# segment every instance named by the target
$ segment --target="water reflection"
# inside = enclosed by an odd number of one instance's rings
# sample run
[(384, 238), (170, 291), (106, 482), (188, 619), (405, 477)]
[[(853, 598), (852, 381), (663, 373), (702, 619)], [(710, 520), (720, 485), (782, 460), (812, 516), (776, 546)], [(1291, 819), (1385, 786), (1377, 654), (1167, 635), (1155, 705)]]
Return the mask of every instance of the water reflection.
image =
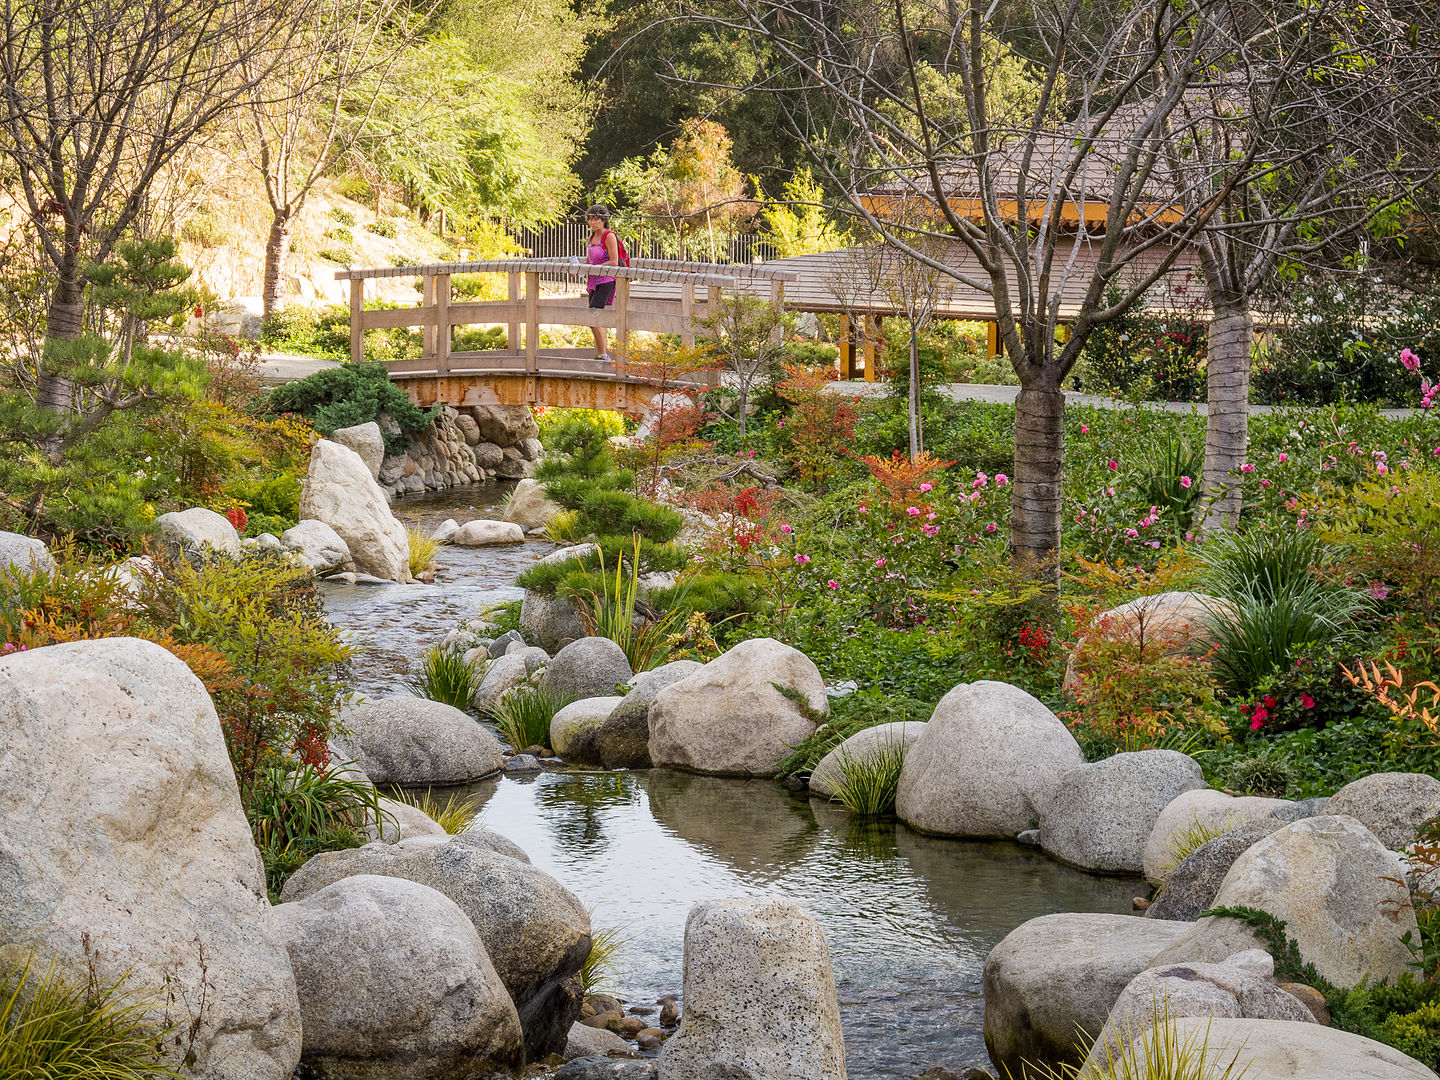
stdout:
[(834, 805), (793, 795), (773, 783), (705, 777), (656, 770), (636, 773), (548, 773), (523, 783), (505, 779), (468, 788), (486, 801), (485, 824), (519, 843), (539, 867), (554, 875), (594, 908), (597, 925), (625, 927), (619, 987), (625, 997), (648, 1000), (680, 990), (685, 916), (698, 899), (777, 894), (798, 900), (821, 921), (831, 950), (853, 1080), (908, 1078), (936, 1064), (957, 1070), (984, 1062), (980, 977), (985, 955), (998, 940), (1026, 918), (1063, 910), (1126, 912), (1138, 883), (1124, 879), (1091, 877), (1052, 862), (1033, 850), (1002, 843), (966, 843), (919, 836), (892, 821), (859, 822)]

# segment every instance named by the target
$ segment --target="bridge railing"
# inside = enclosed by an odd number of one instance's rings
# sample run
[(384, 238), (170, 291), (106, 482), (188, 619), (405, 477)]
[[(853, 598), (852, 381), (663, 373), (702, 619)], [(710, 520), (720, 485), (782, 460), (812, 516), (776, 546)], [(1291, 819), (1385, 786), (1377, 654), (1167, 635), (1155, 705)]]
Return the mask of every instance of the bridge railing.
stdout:
[[(350, 361), (363, 362), (365, 330), (413, 326), (421, 329), (423, 357), (386, 364), (393, 375), (434, 376), (480, 372), (627, 379), (627, 352), (631, 331), (676, 334), (688, 344), (694, 341), (694, 321), (711, 313), (726, 289), (769, 293), (770, 299), (783, 304), (784, 282), (798, 279), (796, 273), (759, 266), (730, 266), (669, 260), (635, 260), (632, 265), (603, 267), (603, 274), (617, 278), (614, 306), (604, 309), (590, 309), (586, 295), (542, 296), (540, 274), (580, 279), (600, 269), (570, 259), (498, 259), (379, 268), (350, 268), (336, 272), (336, 279), (350, 281)], [(617, 359), (613, 364), (596, 362), (592, 350), (540, 348), (540, 329), (545, 325), (604, 327), (614, 331)], [(421, 304), (407, 308), (365, 310), (365, 280), (417, 276), (421, 278)], [(505, 274), (508, 298), (496, 301), (455, 301), (451, 278), (470, 274)], [(455, 327), (495, 323), (507, 327), (507, 345), (502, 350), (456, 351), (452, 346)], [(660, 283), (669, 295), (657, 298), (631, 294), (633, 283)]]

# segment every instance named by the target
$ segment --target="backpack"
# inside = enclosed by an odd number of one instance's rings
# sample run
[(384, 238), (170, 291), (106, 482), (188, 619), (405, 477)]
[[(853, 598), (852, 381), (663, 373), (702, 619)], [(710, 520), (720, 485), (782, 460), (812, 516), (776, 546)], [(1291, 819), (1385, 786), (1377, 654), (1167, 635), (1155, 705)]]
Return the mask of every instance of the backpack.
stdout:
[(628, 267), (630, 264), (628, 253), (622, 239), (618, 235), (608, 228), (602, 233), (601, 240), (603, 245), (606, 236), (615, 235), (617, 242), (617, 249), (618, 265)]

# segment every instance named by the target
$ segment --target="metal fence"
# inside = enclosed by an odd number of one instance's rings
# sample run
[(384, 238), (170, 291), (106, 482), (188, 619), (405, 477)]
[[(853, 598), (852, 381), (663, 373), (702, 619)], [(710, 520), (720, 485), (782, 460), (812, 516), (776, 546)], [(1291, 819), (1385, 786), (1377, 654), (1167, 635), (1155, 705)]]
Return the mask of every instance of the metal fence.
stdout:
[[(675, 231), (642, 224), (637, 227), (621, 227), (614, 229), (622, 241), (630, 258), (687, 259), (733, 265), (768, 261), (780, 256), (773, 244), (757, 234), (715, 235), (713, 252), (709, 235), (703, 232), (687, 237), (677, 237)], [(578, 257), (584, 262), (590, 229), (582, 218), (536, 227), (498, 223), (533, 258), (563, 258)], [(571, 279), (541, 274), (542, 280), (562, 281)]]

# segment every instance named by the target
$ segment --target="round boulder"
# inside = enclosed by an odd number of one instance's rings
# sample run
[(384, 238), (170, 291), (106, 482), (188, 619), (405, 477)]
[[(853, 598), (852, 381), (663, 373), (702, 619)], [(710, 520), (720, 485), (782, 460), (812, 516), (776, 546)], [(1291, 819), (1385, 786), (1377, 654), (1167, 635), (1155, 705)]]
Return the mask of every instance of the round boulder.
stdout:
[(520, 626), (525, 639), (552, 653), (585, 636), (587, 632), (575, 601), (568, 597), (543, 594), (527, 588), (524, 594), (520, 616)]
[(856, 732), (824, 756), (817, 764), (810, 777), (809, 786), (811, 792), (825, 798), (833, 798), (844, 782), (841, 767), (843, 761), (860, 759), (896, 748), (903, 756), (924, 731), (926, 723), (911, 721), (881, 724)]
[(522, 405), (513, 406), (503, 405), (477, 405), (470, 407), (470, 411), (477, 424), (481, 440), (503, 447), (518, 447), (523, 445), (527, 439), (538, 438), (539, 428), (529, 407)]
[(998, 1069), (1022, 1075), (1022, 1063), (1042, 1064), (1079, 1063), (1103, 1027), (1112, 1005), (1132, 979), (1147, 967), (1153, 957), (1185, 935), (1187, 926), (1124, 915), (1062, 913), (1034, 918), (1020, 925), (990, 951), (983, 968), (984, 1036), (989, 1056)]
[[(1173, 591), (1140, 597), (1101, 614), (1094, 622), (1095, 633), (1111, 641), (1129, 641), (1139, 650), (1157, 647), (1166, 655), (1203, 652), (1213, 644), (1212, 620), (1215, 613), (1228, 611), (1232, 607), (1226, 601), (1198, 592)], [(1064, 679), (1064, 690), (1074, 692), (1083, 682), (1086, 663), (1086, 639), (1082, 637), (1071, 654)]]
[(382, 431), (378, 423), (373, 421), (366, 423), (337, 429), (329, 436), (330, 440), (355, 452), (370, 471), (372, 477), (378, 478), (385, 456), (385, 449)]
[(1081, 765), (1065, 774), (1048, 801), (1042, 805), (1039, 821), (1041, 847), (1054, 857), (1083, 869), (1104, 873), (1141, 874), (1143, 867), (1143, 851), (1158, 816), (1171, 801), (1186, 791), (1205, 787), (1201, 768), (1191, 757), (1173, 750), (1148, 750), (1119, 754), (1092, 764)]
[(304, 899), (340, 879), (362, 873), (403, 878), (432, 888), (456, 902), (471, 921), (517, 1009), (524, 1037), (527, 1061), (563, 1050), (570, 1028), (580, 1016), (581, 992), (579, 972), (591, 949), (589, 917), (583, 904), (557, 881), (527, 863), (489, 849), (463, 835), (451, 838), (419, 837), (391, 845), (372, 843), (360, 848), (320, 853), (304, 864), (287, 882), (281, 897), (286, 901)]
[[(654, 764), (719, 775), (773, 776), (779, 762), (817, 727), (813, 717), (829, 711), (823, 680), (814, 663), (800, 651), (773, 639), (760, 638), (743, 641), (697, 671), (661, 690), (649, 710), (649, 753)], [(776, 687), (782, 687), (801, 698), (803, 706)]]
[(549, 655), (539, 648), (525, 647), (520, 648), (491, 661), (474, 695), (472, 706), (480, 715), (487, 715), (497, 707), (505, 694), (525, 683), (532, 674), (549, 661)]
[(432, 888), (399, 878), (357, 874), (340, 880), (301, 899), (274, 908), (275, 932), (287, 947), (299, 994), (303, 1032), (303, 1061), (324, 1075), (342, 1075), (353, 1080), (383, 1080), (400, 1075), (421, 1080), (467, 1080), (479, 1070), (508, 1070), (523, 1064), (522, 1034), (516, 1010), (473, 925), (458, 905)]
[(387, 497), (364, 461), (355, 451), (325, 438), (314, 444), (299, 504), (299, 514), (302, 519), (316, 519), (330, 526), (344, 541), (360, 572), (390, 581), (409, 582), (409, 541), (405, 528), (390, 510)]
[(492, 775), (502, 768), (504, 757), (497, 737), (462, 711), (442, 702), (406, 695), (393, 695), (345, 710), (340, 721), (351, 733), (344, 739), (365, 772), (376, 784), (435, 784), (460, 783)]
[(695, 661), (681, 659), (635, 675), (628, 683), (628, 691), (600, 728), (595, 731), (594, 744), (600, 763), (607, 769), (634, 768), (648, 768), (652, 766), (649, 750), (649, 710), (660, 691), (701, 669), (702, 665)]
[(1063, 775), (1084, 762), (1079, 746), (1065, 725), (1045, 706), (1023, 690), (1003, 682), (983, 681), (955, 686), (937, 705), (923, 733), (908, 751), (898, 787), (896, 809), (899, 819), (918, 831), (940, 835), (1011, 838), (1032, 825)]
[(539, 685), (542, 690), (562, 701), (574, 701), (592, 697), (615, 696), (617, 688), (629, 682), (633, 675), (629, 662), (620, 646), (608, 638), (587, 635), (563, 647), (547, 663)]
[(819, 924), (794, 901), (766, 897), (702, 902), (693, 907), (686, 922), (683, 975), (685, 1009), (679, 1030), (666, 1044), (659, 1059), (658, 1080), (845, 1080), (845, 1053), (835, 986), (828, 949)]
[[(550, 745), (556, 755), (574, 763), (598, 763), (598, 756), (594, 751), (594, 732), (606, 722), (612, 710), (624, 699), (618, 696), (585, 698), (571, 703), (558, 711), (552, 719), (550, 729)], [(588, 752), (579, 753), (583, 741)]]
[(228, 519), (222, 515), (201, 507), (193, 507), (185, 510), (169, 512), (156, 518), (155, 523), (161, 542), (172, 558), (187, 557), (193, 559), (202, 557), (206, 551), (237, 558), (241, 550), (238, 532)]
[(466, 522), (460, 526), (450, 538), (449, 542), (454, 545), (464, 547), (487, 546), (523, 542), (525, 533), (519, 526), (509, 522), (484, 519), (477, 519)]
[(382, 817), (380, 821), (367, 823), (365, 833), (369, 839), (392, 843), (418, 836), (447, 836), (445, 829), (416, 806), (381, 796), (379, 800)]
[[(1213, 906), (1258, 908), (1285, 922), (1287, 935), (1294, 938), (1304, 959), (1314, 964), (1320, 975), (1341, 987), (1355, 986), (1363, 979), (1392, 981), (1409, 970), (1411, 955), (1401, 938), (1407, 932), (1418, 938), (1415, 915), (1399, 859), (1354, 818), (1328, 815), (1289, 824), (1254, 844), (1234, 862), (1222, 883)], [(1186, 935), (1156, 957), (1154, 966), (1200, 961), (1218, 962), (1237, 952), (1266, 947), (1244, 922), (1228, 917), (1212, 916), (1184, 926)]]
[(1420, 773), (1385, 772), (1373, 774), (1351, 782), (1335, 793), (1326, 805), (1326, 813), (1348, 815), (1358, 820), (1392, 850), (1400, 850), (1413, 843), (1421, 826), (1440, 815), (1440, 779)]
[(1213, 906), (1221, 884), (1236, 859), (1256, 843), (1287, 823), (1270, 815), (1248, 820), (1203, 844), (1185, 857), (1167, 876), (1150, 906), (1145, 910), (1145, 917), (1193, 923), (1203, 911)]
[(1260, 817), (1276, 816), (1293, 808), (1295, 804), (1286, 800), (1251, 796), (1235, 797), (1214, 789), (1200, 788), (1181, 793), (1163, 809), (1155, 821), (1143, 850), (1143, 873), (1152, 884), (1161, 884), (1183, 858), (1205, 842), (1249, 820)]
[(296, 526), (284, 531), (279, 539), (282, 546), (296, 552), (316, 575), (355, 570), (355, 565), (345, 541), (328, 525), (320, 521), (311, 519), (300, 521)]
[(546, 525), (562, 508), (548, 498), (543, 484), (533, 479), (526, 478), (518, 481), (506, 509), (504, 520), (514, 523), (527, 530)]
[(47, 546), (40, 540), (14, 532), (0, 531), (0, 581), (15, 574), (26, 575), (37, 572), (53, 578), (55, 571), (55, 564)]

